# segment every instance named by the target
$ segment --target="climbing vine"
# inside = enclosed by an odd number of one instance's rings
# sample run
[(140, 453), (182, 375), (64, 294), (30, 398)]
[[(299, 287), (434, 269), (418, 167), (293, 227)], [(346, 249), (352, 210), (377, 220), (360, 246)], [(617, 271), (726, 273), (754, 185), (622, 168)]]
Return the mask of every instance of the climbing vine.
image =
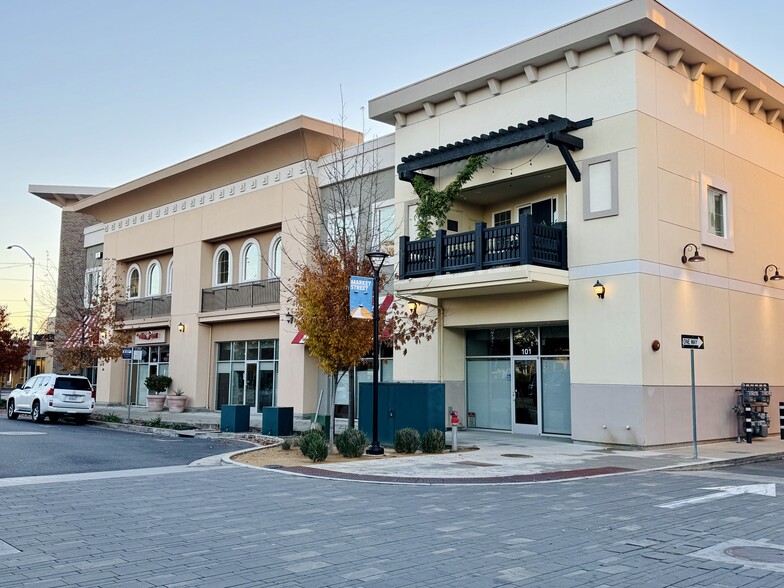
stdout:
[(448, 213), (451, 209), (456, 198), (460, 196), (462, 188), (484, 164), (487, 158), (480, 155), (470, 156), (462, 171), (457, 174), (456, 178), (442, 190), (435, 190), (433, 183), (424, 175), (414, 175), (412, 185), (420, 200), (416, 213), (418, 235), (420, 239), (433, 237), (433, 232), (431, 227), (434, 222), (438, 226), (443, 226), (446, 222)]

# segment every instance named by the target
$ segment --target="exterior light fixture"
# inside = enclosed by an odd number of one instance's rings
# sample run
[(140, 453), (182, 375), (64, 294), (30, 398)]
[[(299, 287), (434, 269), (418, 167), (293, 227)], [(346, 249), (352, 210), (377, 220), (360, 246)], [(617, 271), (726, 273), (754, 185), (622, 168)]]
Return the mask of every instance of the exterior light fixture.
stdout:
[(417, 303), (414, 301), (409, 301), (408, 303), (408, 307), (411, 315), (416, 315), (417, 311)]
[(372, 418), (372, 441), (370, 446), (366, 450), (367, 455), (384, 455), (384, 449), (380, 444), (378, 438), (378, 388), (379, 366), (379, 330), (378, 326), (379, 320), (378, 304), (379, 290), (379, 273), (384, 261), (389, 255), (380, 251), (374, 251), (366, 254), (372, 266), (374, 274), (373, 289), (373, 391)]
[(598, 280), (597, 280), (593, 287), (593, 290), (599, 299), (604, 299), (606, 290), (603, 284)]
[(285, 319), (287, 323), (292, 324), (294, 316), (289, 312), (287, 312), (285, 316)]
[(185, 332), (185, 326), (181, 321), (178, 325), (178, 331), (182, 333)]
[[(699, 254), (699, 248), (693, 243), (688, 243), (683, 250), (683, 254), (681, 258), (682, 263), (685, 264), (688, 262), (703, 262), (707, 260)], [(687, 250), (691, 247), (694, 251), (694, 255), (687, 257)]]
[[(770, 281), (768, 280), (775, 281), (784, 280), (784, 276), (779, 273), (779, 268), (773, 264), (769, 264), (765, 269), (764, 277), (763, 278), (765, 282)], [(767, 274), (772, 267), (775, 271), (774, 275), (770, 276)]]

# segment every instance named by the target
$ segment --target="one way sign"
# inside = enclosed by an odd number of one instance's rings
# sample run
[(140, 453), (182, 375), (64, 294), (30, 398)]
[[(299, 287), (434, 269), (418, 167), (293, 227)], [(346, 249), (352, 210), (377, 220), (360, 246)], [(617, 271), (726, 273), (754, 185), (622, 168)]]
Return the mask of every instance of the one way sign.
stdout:
[(704, 338), (700, 335), (691, 335), (681, 334), (681, 347), (685, 349), (704, 349)]

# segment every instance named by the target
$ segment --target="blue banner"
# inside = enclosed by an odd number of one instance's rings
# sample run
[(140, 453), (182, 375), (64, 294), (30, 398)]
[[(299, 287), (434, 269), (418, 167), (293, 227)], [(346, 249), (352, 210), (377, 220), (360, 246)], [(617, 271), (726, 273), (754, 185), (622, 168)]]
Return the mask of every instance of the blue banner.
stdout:
[(351, 276), (350, 281), (350, 314), (352, 318), (373, 320), (373, 287), (374, 279), (369, 277)]

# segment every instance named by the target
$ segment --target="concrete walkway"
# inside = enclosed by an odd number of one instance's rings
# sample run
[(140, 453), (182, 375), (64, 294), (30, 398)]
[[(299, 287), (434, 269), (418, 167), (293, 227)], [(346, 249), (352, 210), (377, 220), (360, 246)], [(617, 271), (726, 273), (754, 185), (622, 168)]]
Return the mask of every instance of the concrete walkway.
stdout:
[[(693, 444), (645, 450), (576, 442), (566, 439), (521, 435), (472, 429), (458, 432), (459, 452), (411, 457), (379, 458), (366, 457), (354, 461), (293, 467), (269, 466), (277, 471), (289, 474), (372, 482), (436, 484), (519, 483), (540, 482), (659, 469), (702, 468), (754, 461), (784, 458), (784, 441), (778, 437), (754, 438), (752, 444), (731, 441), (704, 443), (698, 445), (698, 459), (694, 459)], [(139, 424), (160, 416), (162, 421), (192, 424), (195, 429), (219, 432), (221, 415), (217, 412), (153, 413), (144, 409), (132, 408), (131, 419)], [(95, 412), (105, 415), (111, 412), (124, 419), (128, 416), (126, 407), (98, 407)], [(261, 427), (261, 415), (251, 415), (251, 430)], [(309, 421), (298, 421), (294, 429), (305, 430), (309, 425)], [(451, 442), (451, 433), (447, 433), (447, 444)]]

